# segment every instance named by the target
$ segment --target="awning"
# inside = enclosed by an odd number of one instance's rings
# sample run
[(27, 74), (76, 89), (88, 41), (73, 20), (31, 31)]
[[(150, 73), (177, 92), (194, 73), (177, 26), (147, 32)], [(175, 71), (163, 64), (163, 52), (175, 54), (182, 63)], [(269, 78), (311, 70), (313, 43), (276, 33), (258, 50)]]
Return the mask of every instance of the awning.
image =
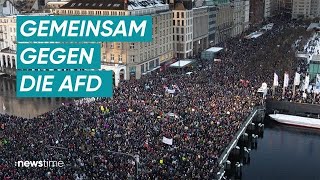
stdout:
[(169, 67), (178, 68), (182, 68), (192, 63), (194, 60), (190, 59), (186, 59), (184, 60), (180, 60), (170, 65)]
[(0, 76), (5, 75), (5, 73), (1, 73), (0, 71)]

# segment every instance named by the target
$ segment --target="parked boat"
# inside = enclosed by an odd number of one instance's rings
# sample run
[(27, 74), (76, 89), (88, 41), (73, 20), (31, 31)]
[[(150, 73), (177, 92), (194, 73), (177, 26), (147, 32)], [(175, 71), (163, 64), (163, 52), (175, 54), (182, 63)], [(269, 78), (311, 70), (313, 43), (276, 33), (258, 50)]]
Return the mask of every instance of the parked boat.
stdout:
[(297, 116), (281, 114), (272, 114), (268, 115), (274, 120), (280, 123), (282, 123), (292, 125), (305, 127), (314, 128), (320, 129), (320, 119), (312, 118)]

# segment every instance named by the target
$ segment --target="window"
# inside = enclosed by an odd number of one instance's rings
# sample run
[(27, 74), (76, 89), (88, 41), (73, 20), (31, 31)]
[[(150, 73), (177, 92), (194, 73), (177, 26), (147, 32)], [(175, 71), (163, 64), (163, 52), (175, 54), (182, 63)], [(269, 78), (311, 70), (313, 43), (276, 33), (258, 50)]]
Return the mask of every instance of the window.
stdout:
[(142, 64), (141, 67), (141, 73), (144, 73), (144, 64)]
[(184, 18), (184, 12), (181, 12), (181, 18)]
[(131, 55), (130, 58), (131, 62), (135, 62), (135, 55)]
[(135, 44), (134, 43), (130, 43), (130, 49), (134, 49), (135, 48)]
[(176, 13), (177, 18), (179, 18), (179, 12)]
[(154, 67), (154, 61), (150, 61), (149, 64), (149, 69), (153, 69)]
[(117, 47), (118, 49), (122, 49), (122, 43), (117, 43)]
[(175, 26), (175, 20), (173, 20), (173, 26)]
[(184, 34), (184, 28), (181, 28), (181, 34)]
[(120, 53), (118, 56), (118, 62), (121, 63), (122, 63), (122, 55)]
[(114, 61), (114, 54), (111, 54), (110, 57), (111, 62), (113, 63)]
[(113, 49), (114, 47), (114, 43), (110, 43), (110, 49)]
[(182, 22), (182, 26), (184, 26), (184, 20), (182, 20), (181, 24)]

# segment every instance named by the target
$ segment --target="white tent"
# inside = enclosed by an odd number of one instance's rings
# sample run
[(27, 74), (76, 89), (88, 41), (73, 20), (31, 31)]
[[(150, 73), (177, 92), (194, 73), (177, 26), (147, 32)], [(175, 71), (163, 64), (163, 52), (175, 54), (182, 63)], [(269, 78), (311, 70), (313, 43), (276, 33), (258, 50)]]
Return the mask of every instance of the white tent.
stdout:
[(170, 65), (170, 67), (177, 68), (182, 68), (192, 63), (194, 60), (190, 59), (186, 59), (184, 60), (180, 60)]
[(220, 51), (224, 49), (220, 47), (212, 47), (210, 48), (205, 51), (210, 52), (211, 52), (215, 53)]

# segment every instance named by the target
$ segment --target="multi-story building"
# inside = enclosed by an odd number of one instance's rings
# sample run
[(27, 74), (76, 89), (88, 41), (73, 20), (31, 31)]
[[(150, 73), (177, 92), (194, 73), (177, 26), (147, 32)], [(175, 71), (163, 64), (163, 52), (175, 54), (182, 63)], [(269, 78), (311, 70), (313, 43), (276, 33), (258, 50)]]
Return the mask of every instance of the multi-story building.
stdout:
[(222, 3), (218, 4), (217, 8), (216, 25), (215, 44), (221, 43), (222, 42), (232, 37), (233, 19), (233, 9), (230, 2), (224, 2), (226, 3)]
[(232, 33), (232, 37), (238, 36), (239, 35), (249, 27), (249, 1), (247, 0), (246, 1), (240, 0), (234, 0), (231, 5), (232, 8), (233, 6), (233, 24)]
[(0, 71), (1, 71), (7, 74), (14, 75), (15, 75), (16, 61), (16, 17), (14, 16), (10, 16), (6, 17), (0, 18), (0, 50)]
[(270, 0), (270, 16), (272, 16), (276, 15), (280, 13), (280, 0)]
[(208, 7), (206, 6), (200, 6), (202, 7), (193, 8), (193, 55), (200, 55), (200, 53), (204, 50), (208, 48), (208, 36), (209, 24)]
[[(110, 70), (114, 70), (115, 82), (116, 86), (120, 79), (140, 78), (144, 74), (159, 68), (161, 64), (172, 59), (174, 57), (173, 44), (173, 13), (169, 9), (169, 4), (156, 0), (151, 3), (147, 1), (142, 2), (138, 1), (131, 1), (115, 0), (111, 1), (99, 0), (91, 1), (93, 0), (73, 0), (53, 12), (57, 15), (80, 15), (129, 16), (151, 15), (153, 22), (153, 38), (152, 42), (140, 43), (129, 43), (101, 42), (102, 46), (102, 69)], [(185, 16), (188, 20), (189, 13), (186, 13)], [(185, 24), (181, 24), (181, 28), (184, 27)], [(185, 23), (187, 23), (183, 17)]]
[(253, 26), (257, 25), (263, 22), (264, 20), (264, 11), (265, 11), (264, 7), (265, 5), (264, 0), (250, 0), (250, 24)]
[[(11, 75), (15, 75), (16, 71), (16, 50), (17, 46), (16, 37), (16, 16), (6, 16), (0, 18), (0, 67), (0, 71), (7, 74)], [(35, 15), (48, 15), (46, 14), (32, 14)]]
[(186, 2), (177, 2), (174, 4), (173, 15), (173, 31), (174, 35), (173, 38), (174, 44), (174, 48), (176, 55), (177, 58), (182, 59), (189, 58), (187, 57), (193, 56), (193, 13), (192, 6), (187, 4)]
[(264, 0), (264, 18), (266, 19), (270, 17), (271, 17), (271, 0)]
[(292, 12), (293, 4), (293, 0), (279, 0), (279, 9), (283, 12), (291, 14)]
[(311, 0), (311, 17), (320, 17), (320, 1), (318, 0)]
[(209, 43), (210, 45), (214, 45), (215, 41), (216, 24), (216, 20), (217, 6), (211, 4), (207, 4), (208, 6), (208, 10), (209, 20), (208, 18), (209, 23), (207, 24), (209, 24), (208, 37)]
[(318, 0), (293, 0), (292, 7), (292, 18), (309, 18), (320, 17), (319, 15), (320, 13), (320, 1)]

